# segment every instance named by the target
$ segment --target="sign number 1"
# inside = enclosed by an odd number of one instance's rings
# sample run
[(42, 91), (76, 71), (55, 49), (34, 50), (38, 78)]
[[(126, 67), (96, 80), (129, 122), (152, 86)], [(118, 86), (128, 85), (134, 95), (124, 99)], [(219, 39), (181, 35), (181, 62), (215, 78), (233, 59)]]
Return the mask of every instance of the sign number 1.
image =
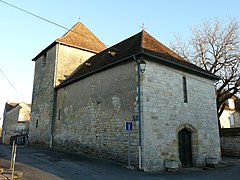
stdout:
[(132, 122), (127, 122), (126, 120), (125, 125), (125, 130), (130, 130), (131, 132), (132, 128)]

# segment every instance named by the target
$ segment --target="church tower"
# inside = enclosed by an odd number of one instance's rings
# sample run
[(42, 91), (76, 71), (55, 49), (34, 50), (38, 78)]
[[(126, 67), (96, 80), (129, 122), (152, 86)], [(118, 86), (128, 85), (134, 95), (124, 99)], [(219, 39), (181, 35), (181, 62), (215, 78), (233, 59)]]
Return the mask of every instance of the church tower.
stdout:
[(30, 144), (41, 145), (51, 147), (52, 139), (52, 126), (53, 116), (55, 104), (55, 87), (63, 80), (73, 72), (79, 65), (92, 56), (107, 48), (89, 29), (88, 29), (80, 22), (78, 22), (64, 35), (60, 38), (57, 39), (51, 44), (39, 53), (33, 60), (35, 63), (35, 68), (33, 88), (32, 101), (32, 106), (30, 123), (29, 132), (29, 138)]

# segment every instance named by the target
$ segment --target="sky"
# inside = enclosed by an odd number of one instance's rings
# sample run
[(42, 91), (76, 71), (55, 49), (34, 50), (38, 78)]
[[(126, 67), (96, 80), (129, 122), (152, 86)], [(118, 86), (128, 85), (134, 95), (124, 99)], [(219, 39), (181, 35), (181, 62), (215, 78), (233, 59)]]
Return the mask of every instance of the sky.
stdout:
[[(205, 20), (213, 20), (218, 17), (221, 21), (233, 17), (240, 20), (240, 0), (170, 0), (166, 1), (160, 0), (123, 0), (119, 1), (105, 0), (98, 1), (90, 0), (47, 0), (37, 0), (33, 1), (29, 0), (6, 0), (4, 1), (70, 29), (76, 22), (80, 21), (102, 41), (106, 45), (111, 46), (141, 31), (141, 27), (143, 23), (146, 31), (158, 40), (167, 46), (174, 40), (174, 32), (180, 35), (184, 38), (191, 36), (191, 27), (198, 26)], [(67, 30), (54, 25), (7, 5), (0, 0), (0, 119), (0, 125), (1, 127), (4, 107), (6, 102), (23, 102), (31, 103), (34, 72), (34, 63), (32, 60), (36, 55), (58, 38), (65, 34)]]

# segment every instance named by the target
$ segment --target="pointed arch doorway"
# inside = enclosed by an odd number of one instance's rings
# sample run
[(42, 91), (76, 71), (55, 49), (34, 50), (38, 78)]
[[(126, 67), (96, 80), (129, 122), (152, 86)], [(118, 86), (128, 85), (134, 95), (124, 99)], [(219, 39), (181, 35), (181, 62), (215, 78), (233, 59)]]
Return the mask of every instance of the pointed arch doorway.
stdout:
[(191, 135), (191, 131), (189, 131), (189, 130), (185, 128), (181, 130), (178, 133), (179, 152), (179, 157), (183, 168), (192, 167), (192, 152)]

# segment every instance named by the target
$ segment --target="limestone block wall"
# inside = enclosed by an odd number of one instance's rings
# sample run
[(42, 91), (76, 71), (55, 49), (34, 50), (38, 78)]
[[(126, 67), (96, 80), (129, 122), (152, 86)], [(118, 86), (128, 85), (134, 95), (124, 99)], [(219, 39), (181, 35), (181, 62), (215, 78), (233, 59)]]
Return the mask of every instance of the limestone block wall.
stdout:
[(55, 82), (55, 86), (59, 85), (60, 81), (58, 80), (62, 80), (66, 78), (64, 77), (67, 76), (73, 72), (78, 66), (95, 54), (91, 52), (82, 50), (80, 49), (74, 48), (64, 45), (60, 44), (58, 47), (57, 52), (58, 60), (57, 58), (56, 64), (57, 68)]
[(48, 146), (50, 142), (51, 132), (51, 124), (53, 105), (54, 82), (55, 67), (56, 53), (56, 46), (54, 46), (50, 49), (38, 59), (35, 61), (35, 65), (34, 82), (33, 87), (32, 102), (31, 117), (29, 131), (29, 138), (30, 144)]
[(62, 80), (71, 73), (83, 62), (88, 58), (94, 54), (90, 52), (60, 44), (57, 44), (51, 48), (44, 54), (40, 58), (35, 61), (35, 69), (33, 90), (32, 101), (32, 108), (30, 128), (29, 140), (31, 144), (46, 146), (50, 146), (51, 142), (51, 134), (53, 114), (54, 102), (54, 89), (60, 82)]
[(240, 157), (240, 128), (223, 128), (225, 129), (221, 129), (221, 141), (222, 151), (223, 155), (236, 156)]
[(230, 136), (221, 137), (221, 142), (223, 153), (223, 155), (236, 156), (240, 157), (240, 135)]
[[(160, 66), (152, 62), (147, 61), (146, 71), (144, 72), (142, 80), (143, 106), (143, 129), (142, 133), (143, 141), (143, 167), (145, 171), (151, 171), (164, 169), (164, 164), (165, 160), (173, 160), (178, 161), (180, 166), (178, 140), (178, 131), (185, 127), (192, 132), (192, 142), (193, 164), (195, 166), (201, 166), (205, 164), (205, 159), (210, 156), (215, 156), (220, 161), (220, 142), (218, 133), (218, 129), (215, 99), (215, 89), (213, 81), (206, 79), (168, 67)], [(188, 103), (184, 103), (183, 94), (183, 87), (182, 80), (183, 76), (186, 77), (187, 85), (187, 89)]]
[[(57, 103), (54, 124), (54, 148), (75, 151), (82, 151), (100, 156), (127, 162), (128, 135), (125, 130), (125, 121), (130, 120), (135, 113), (137, 91), (136, 90), (136, 72), (134, 67), (136, 63), (131, 63), (127, 64), (123, 64), (95, 74), (65, 87), (57, 90)], [(131, 158), (134, 164), (137, 164), (137, 160), (138, 130), (136, 122), (133, 122), (133, 130), (131, 134)]]

